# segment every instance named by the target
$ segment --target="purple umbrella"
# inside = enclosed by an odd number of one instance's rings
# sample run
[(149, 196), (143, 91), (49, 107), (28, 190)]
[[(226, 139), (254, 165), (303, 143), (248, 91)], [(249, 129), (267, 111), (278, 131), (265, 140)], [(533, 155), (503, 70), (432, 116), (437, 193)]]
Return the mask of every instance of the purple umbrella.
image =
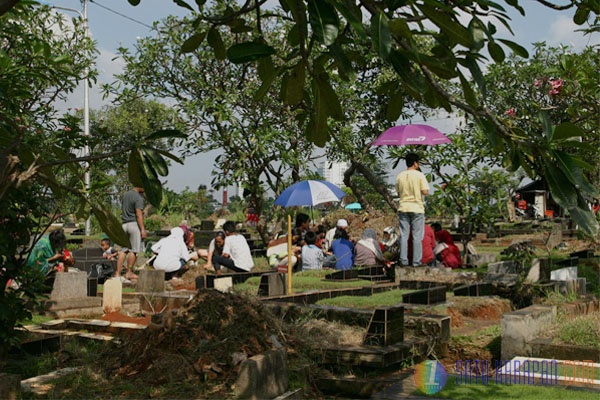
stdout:
[(419, 124), (411, 124), (409, 125), (400, 125), (392, 127), (383, 132), (371, 145), (374, 146), (381, 146), (386, 145), (391, 146), (414, 145), (436, 145), (440, 144), (451, 143), (450, 139), (435, 128), (427, 125)]

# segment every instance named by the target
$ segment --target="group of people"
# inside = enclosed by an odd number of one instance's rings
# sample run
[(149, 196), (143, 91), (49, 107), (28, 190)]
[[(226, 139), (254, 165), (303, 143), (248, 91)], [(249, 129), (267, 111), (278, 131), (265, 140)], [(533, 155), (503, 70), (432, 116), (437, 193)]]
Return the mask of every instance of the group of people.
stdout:
[[(335, 227), (328, 230), (321, 226), (311, 230), (309, 216), (302, 213), (297, 215), (295, 228), (292, 235), (293, 249), (292, 263), (295, 271), (334, 268), (340, 270), (350, 269), (355, 265), (365, 266), (388, 265), (390, 261), (398, 261), (401, 266), (432, 265), (436, 255), (447, 267), (456, 268), (462, 264), (459, 250), (454, 244), (451, 235), (437, 224), (433, 224), (433, 229), (425, 224), (423, 197), (429, 193), (429, 185), (425, 176), (420, 170), (418, 154), (410, 153), (406, 156), (406, 169), (396, 177), (396, 187), (399, 198), (398, 211), (400, 233), (399, 237), (393, 227), (385, 227), (381, 243), (374, 229), (365, 229), (360, 240), (352, 242), (348, 234), (348, 220), (339, 219)], [(169, 236), (160, 240), (151, 247), (156, 256), (153, 262), (154, 268), (163, 270), (170, 276), (182, 271), (190, 260), (206, 259), (208, 268), (213, 268), (219, 274), (224, 267), (232, 271), (249, 272), (254, 266), (251, 252), (245, 237), (238, 233), (234, 221), (228, 221), (223, 226), (223, 231), (217, 233), (206, 250), (194, 250), (192, 232), (184, 226), (172, 228)], [(135, 187), (123, 196), (121, 205), (122, 227), (129, 237), (130, 246), (114, 253), (109, 242), (103, 242), (102, 246), (107, 258), (116, 259), (115, 277), (125, 280), (137, 278), (134, 269), (138, 253), (143, 252), (143, 241), (147, 236), (143, 215), (144, 207), (143, 188)], [(65, 269), (74, 262), (66, 249), (66, 239), (62, 231), (56, 231), (38, 241), (28, 260), (28, 264), (37, 266), (43, 272)], [(272, 266), (282, 268), (288, 265), (287, 254), (287, 238), (277, 238), (269, 244), (269, 248), (278, 248), (268, 254)], [(125, 269), (125, 278), (120, 276)]]

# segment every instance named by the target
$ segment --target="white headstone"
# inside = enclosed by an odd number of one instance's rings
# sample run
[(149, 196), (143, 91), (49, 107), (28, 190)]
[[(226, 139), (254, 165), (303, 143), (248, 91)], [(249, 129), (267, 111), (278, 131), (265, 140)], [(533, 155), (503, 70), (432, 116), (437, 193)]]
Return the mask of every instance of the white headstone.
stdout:
[(226, 293), (230, 292), (233, 286), (232, 279), (232, 277), (221, 277), (223, 278), (218, 278), (214, 279), (214, 289), (215, 289), (221, 292)]
[(104, 313), (120, 312), (122, 305), (122, 283), (119, 278), (111, 278), (105, 281), (103, 289), (103, 309)]
[(551, 271), (551, 280), (554, 281), (567, 281), (576, 280), (577, 278), (578, 270), (577, 272), (577, 267), (565, 267), (567, 268), (562, 268), (557, 270)]

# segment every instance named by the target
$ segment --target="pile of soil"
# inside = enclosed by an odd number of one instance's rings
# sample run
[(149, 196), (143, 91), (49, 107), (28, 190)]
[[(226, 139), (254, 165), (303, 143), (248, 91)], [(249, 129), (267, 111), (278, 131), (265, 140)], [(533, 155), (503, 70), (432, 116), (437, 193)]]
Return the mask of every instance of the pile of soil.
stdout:
[(278, 319), (274, 318), (262, 304), (245, 296), (221, 293), (213, 290), (200, 290), (194, 298), (185, 306), (174, 312), (154, 315), (146, 330), (131, 336), (122, 337), (119, 345), (108, 348), (100, 359), (104, 361), (103, 369), (107, 375), (145, 382), (152, 385), (171, 384), (184, 381), (210, 381), (215, 384), (207, 386), (218, 387), (224, 390), (237, 379), (240, 363), (245, 359), (272, 349), (275, 342), (284, 343)]

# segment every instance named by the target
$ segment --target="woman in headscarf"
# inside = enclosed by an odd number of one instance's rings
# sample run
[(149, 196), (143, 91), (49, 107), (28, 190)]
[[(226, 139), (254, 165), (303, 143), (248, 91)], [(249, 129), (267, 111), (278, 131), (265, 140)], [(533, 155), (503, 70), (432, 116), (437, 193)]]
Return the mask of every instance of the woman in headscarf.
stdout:
[(389, 226), (384, 229), (383, 234), (383, 238), (382, 243), (384, 247), (383, 251), (385, 259), (389, 261), (398, 261), (400, 243), (399, 238), (393, 226)]
[(198, 260), (198, 253), (189, 251), (184, 239), (184, 231), (181, 227), (171, 228), (170, 235), (160, 240), (151, 247), (152, 251), (157, 254), (153, 264), (154, 268), (165, 271), (165, 279), (169, 281), (178, 271), (179, 273), (189, 260)]
[(435, 232), (435, 237), (438, 244), (436, 246), (434, 250), (437, 259), (442, 262), (445, 267), (455, 269), (462, 267), (462, 257), (459, 249), (454, 243), (454, 241), (450, 233), (446, 230), (441, 229), (441, 225), (437, 224), (431, 224)]
[(385, 259), (382, 252), (382, 249), (377, 239), (377, 232), (373, 228), (369, 228), (364, 231), (361, 239), (357, 242), (354, 250), (355, 256), (354, 264), (357, 265), (371, 267), (369, 266), (384, 265), (385, 263)]

